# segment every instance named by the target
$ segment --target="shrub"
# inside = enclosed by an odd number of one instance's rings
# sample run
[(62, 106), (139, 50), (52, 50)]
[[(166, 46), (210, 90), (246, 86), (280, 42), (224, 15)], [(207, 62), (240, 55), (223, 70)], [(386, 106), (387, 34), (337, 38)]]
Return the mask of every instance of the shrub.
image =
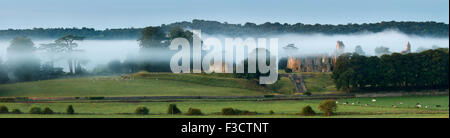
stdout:
[(337, 106), (336, 101), (332, 100), (325, 100), (319, 105), (319, 109), (324, 112), (326, 116), (329, 116), (333, 114), (333, 111), (334, 113), (337, 109)]
[(22, 112), (18, 109), (13, 109), (11, 112), (11, 113), (16, 114), (21, 114)]
[(41, 114), (42, 112), (41, 108), (37, 107), (32, 107), (29, 112), (31, 114)]
[(177, 108), (176, 104), (170, 104), (168, 110), (168, 114), (181, 114), (181, 111)]
[(274, 98), (276, 96), (274, 95), (264, 95), (264, 98)]
[(312, 94), (311, 92), (305, 92), (304, 95), (309, 96), (313, 95)]
[(3, 105), (0, 105), (0, 113), (8, 113), (9, 111), (7, 107)]
[(69, 114), (75, 114), (75, 113), (74, 109), (72, 105), (68, 105), (67, 110), (66, 108), (66, 113)]
[(200, 109), (193, 108), (189, 108), (188, 113), (187, 111), (187, 115), (203, 115), (203, 114)]
[(270, 110), (269, 113), (271, 115), (275, 114), (276, 113), (272, 110)]
[(134, 113), (140, 115), (148, 115), (149, 113), (149, 109), (146, 107), (141, 106), (137, 107)]
[(49, 107), (45, 107), (43, 111), (42, 110), (42, 114), (54, 114), (53, 109), (52, 111)]
[(89, 100), (104, 100), (106, 98), (104, 97), (88, 97)]
[(286, 68), (285, 67), (285, 72), (288, 73), (292, 73), (292, 69)]
[(223, 108), (221, 114), (224, 115), (234, 115), (235, 113), (234, 109), (232, 108)]
[(312, 106), (307, 105), (309, 106), (304, 107), (302, 110), (302, 115), (311, 116), (316, 114), (315, 111), (310, 107)]
[(250, 112), (246, 110), (242, 110), (230, 108), (223, 108), (221, 114), (224, 115), (255, 115), (258, 113), (254, 112)]

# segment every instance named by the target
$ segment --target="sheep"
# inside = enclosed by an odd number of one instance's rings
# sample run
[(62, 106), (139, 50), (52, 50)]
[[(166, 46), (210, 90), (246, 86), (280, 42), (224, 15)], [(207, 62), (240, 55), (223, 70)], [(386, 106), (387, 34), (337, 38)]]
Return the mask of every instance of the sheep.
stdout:
[(339, 101), (336, 101), (336, 104), (339, 104)]
[(376, 99), (372, 99), (372, 102), (376, 102), (377, 100)]
[(392, 105), (393, 108), (397, 108), (397, 106), (396, 105)]
[(346, 105), (349, 103), (347, 102), (345, 102), (342, 104)]
[(404, 103), (402, 102), (398, 103), (401, 105)]
[(370, 105), (369, 104), (365, 104), (366, 107)]
[(421, 108), (423, 106), (419, 104), (416, 104), (417, 109), (418, 108)]

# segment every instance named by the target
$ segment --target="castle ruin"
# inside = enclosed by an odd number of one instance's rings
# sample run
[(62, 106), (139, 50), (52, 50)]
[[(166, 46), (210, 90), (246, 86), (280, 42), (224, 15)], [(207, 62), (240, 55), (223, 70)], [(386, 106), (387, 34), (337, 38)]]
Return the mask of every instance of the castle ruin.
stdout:
[[(336, 47), (336, 51), (334, 53), (333, 57), (331, 57), (327, 54), (319, 54), (304, 56), (297, 56), (291, 53), (291, 54), (288, 53), (287, 69), (291, 69), (292, 72), (331, 72), (336, 61), (338, 56), (339, 56), (344, 53), (345, 47), (345, 46), (342, 41), (337, 41)], [(291, 44), (283, 48), (288, 51), (294, 51), (294, 52), (298, 49), (292, 44)]]

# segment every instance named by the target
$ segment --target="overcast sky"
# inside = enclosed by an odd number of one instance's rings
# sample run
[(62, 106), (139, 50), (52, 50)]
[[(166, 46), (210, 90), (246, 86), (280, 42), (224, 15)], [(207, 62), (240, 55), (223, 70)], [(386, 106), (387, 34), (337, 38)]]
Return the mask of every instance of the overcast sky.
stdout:
[(426, 21), (449, 22), (449, 0), (443, 0), (326, 0), (0, 0), (0, 29), (16, 28), (51, 27), (90, 27), (98, 29), (153, 26), (181, 21), (189, 21), (196, 19), (212, 20), (231, 23), (239, 23), (252, 22), (260, 24), (265, 22), (296, 23), (300, 22), (310, 24), (318, 23), (323, 24), (371, 23), (383, 21)]

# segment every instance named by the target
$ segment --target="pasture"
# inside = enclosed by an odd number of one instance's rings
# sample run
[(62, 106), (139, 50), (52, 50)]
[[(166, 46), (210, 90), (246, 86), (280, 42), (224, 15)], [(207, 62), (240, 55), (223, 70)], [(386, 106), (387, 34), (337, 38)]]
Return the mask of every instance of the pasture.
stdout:
[(0, 97), (72, 97), (95, 96), (249, 96), (269, 94), (273, 93), (274, 90), (265, 87), (261, 87), (257, 82), (249, 80), (233, 78), (225, 76), (221, 77), (216, 75), (188, 74), (154, 73), (138, 73), (125, 77), (116, 76), (98, 77), (86, 77), (59, 79), (39, 81), (8, 84), (0, 84)]
[[(226, 118), (230, 117), (275, 118), (301, 118), (306, 117), (311, 118), (320, 118), (325, 117), (317, 107), (322, 100), (288, 100), (266, 101), (248, 99), (244, 101), (226, 100), (193, 100), (189, 100), (172, 102), (154, 101), (105, 101), (99, 100), (93, 101), (89, 100), (71, 101), (52, 101), (36, 103), (0, 103), (0, 105), (4, 105), (11, 109), (18, 109), (26, 113), (24, 114), (1, 114), (0, 117), (38, 117), (51, 118), (78, 117), (120, 118), (139, 118), (143, 117), (154, 118), (169, 118), (174, 117), (178, 118), (191, 117)], [(395, 118), (400, 117), (423, 118), (448, 118), (449, 112), (448, 103), (449, 105), (449, 96), (428, 96), (424, 97), (395, 97), (377, 98), (377, 102), (372, 102), (370, 98), (339, 99), (337, 114), (328, 118)], [(62, 114), (46, 115), (38, 115), (26, 114), (28, 111), (31, 107), (49, 107), (58, 113), (64, 113), (67, 105), (73, 105), (77, 115), (66, 115)], [(176, 103), (182, 112), (186, 112), (190, 108), (199, 108), (206, 115), (200, 116), (178, 115), (171, 115), (167, 114), (167, 108), (170, 103)], [(221, 109), (227, 107), (258, 112), (258, 115), (224, 116), (220, 114)], [(305, 116), (299, 115), (302, 107), (309, 105), (319, 114), (315, 116)], [(150, 110), (150, 115), (134, 115), (133, 113), (137, 106), (147, 106)], [(432, 108), (416, 108), (415, 104), (419, 102), (424, 105), (433, 105), (436, 107)], [(341, 101), (360, 101), (360, 104), (356, 105), (348, 104), (344, 105)], [(392, 107), (391, 104), (402, 101), (404, 106), (398, 107)], [(371, 103), (370, 106), (365, 106), (365, 103)], [(268, 113), (272, 110), (274, 114)], [(441, 105), (439, 108), (434, 105)]]

